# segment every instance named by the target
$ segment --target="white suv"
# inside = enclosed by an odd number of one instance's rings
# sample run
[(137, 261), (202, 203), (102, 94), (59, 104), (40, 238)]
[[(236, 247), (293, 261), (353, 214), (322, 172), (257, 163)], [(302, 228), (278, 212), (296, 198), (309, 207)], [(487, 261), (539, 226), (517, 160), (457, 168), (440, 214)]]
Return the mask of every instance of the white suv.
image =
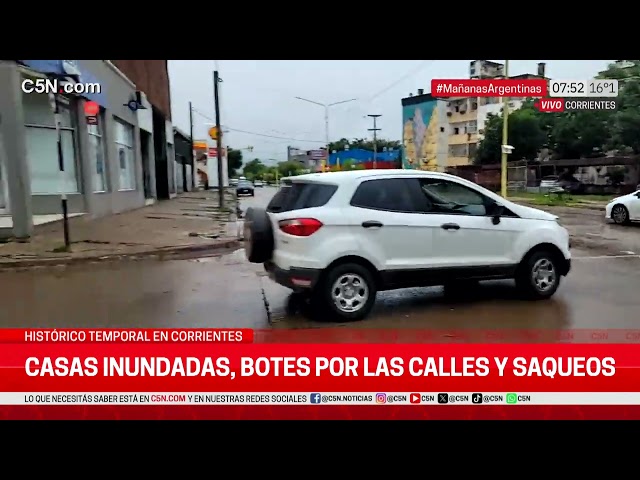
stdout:
[(246, 255), (250, 262), (263, 264), (273, 280), (296, 291), (307, 292), (324, 314), (344, 320), (360, 320), (369, 313), (374, 304), (377, 291), (409, 287), (456, 284), (460, 282), (494, 279), (515, 278), (517, 285), (530, 299), (550, 298), (558, 288), (561, 276), (567, 276), (571, 266), (570, 241), (568, 231), (557, 223), (557, 217), (540, 210), (515, 204), (472, 182), (448, 174), (407, 170), (362, 170), (357, 171), (309, 174), (283, 179), (281, 189), (273, 198), (266, 210), (251, 208), (246, 212), (244, 232)]

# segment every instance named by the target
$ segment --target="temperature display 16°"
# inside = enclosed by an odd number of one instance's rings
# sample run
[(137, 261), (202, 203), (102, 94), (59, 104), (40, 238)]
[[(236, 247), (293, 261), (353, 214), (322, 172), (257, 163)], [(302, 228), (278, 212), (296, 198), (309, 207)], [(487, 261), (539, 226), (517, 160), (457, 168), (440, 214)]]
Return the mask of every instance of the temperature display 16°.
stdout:
[(589, 81), (587, 89), (587, 97), (618, 97), (618, 80), (612, 79), (597, 79)]

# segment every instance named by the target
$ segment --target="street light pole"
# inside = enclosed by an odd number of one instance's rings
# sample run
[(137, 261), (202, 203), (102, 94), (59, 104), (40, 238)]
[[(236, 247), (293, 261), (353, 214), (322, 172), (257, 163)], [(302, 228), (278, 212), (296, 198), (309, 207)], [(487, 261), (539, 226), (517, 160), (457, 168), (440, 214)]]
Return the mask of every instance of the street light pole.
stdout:
[[(507, 165), (508, 159), (508, 151), (507, 147), (508, 143), (508, 126), (509, 110), (508, 97), (503, 97), (503, 122), (502, 143), (501, 166), (501, 194), (503, 198), (507, 198), (507, 177), (508, 169)], [(505, 78), (509, 79), (509, 60), (505, 60)]]
[(340, 101), (328, 104), (323, 103), (296, 96), (296, 99), (317, 105), (324, 107), (325, 115), (325, 130), (326, 152), (327, 157), (326, 161), (328, 164), (330, 148), (329, 133), (329, 108), (336, 105), (351, 102), (357, 100), (356, 98)]
[(373, 118), (373, 128), (367, 130), (373, 131), (373, 169), (376, 169), (377, 165), (377, 131), (382, 130), (377, 127), (376, 119), (382, 116), (379, 114), (368, 114), (369, 117)]

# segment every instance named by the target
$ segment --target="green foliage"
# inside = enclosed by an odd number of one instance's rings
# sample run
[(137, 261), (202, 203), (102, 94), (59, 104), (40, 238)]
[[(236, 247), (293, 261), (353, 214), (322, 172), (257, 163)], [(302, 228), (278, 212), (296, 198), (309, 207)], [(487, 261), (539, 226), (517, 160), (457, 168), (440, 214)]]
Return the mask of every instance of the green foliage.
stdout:
[(228, 147), (227, 152), (228, 150), (227, 157), (228, 167), (228, 171), (229, 177), (233, 177), (237, 175), (238, 170), (242, 167), (242, 162), (243, 158), (242, 151), (238, 150)]
[[(332, 153), (333, 150), (340, 151), (344, 151), (346, 146), (348, 145), (350, 149), (361, 149), (370, 151), (374, 150), (372, 140), (362, 139), (353, 139), (351, 140), (343, 138), (335, 142), (329, 143), (329, 148)], [(377, 139), (376, 143), (377, 151), (381, 152), (385, 147), (389, 150), (395, 150), (400, 148), (402, 142), (394, 140)]]
[(298, 175), (302, 173), (303, 167), (300, 163), (296, 162), (291, 162), (287, 161), (278, 163), (278, 167), (277, 167), (280, 177), (293, 176)]
[[(542, 127), (537, 110), (531, 105), (526, 104), (521, 108), (509, 114), (508, 125), (508, 142), (515, 148), (512, 160), (526, 158), (534, 158), (546, 140), (546, 134)], [(485, 133), (476, 153), (476, 162), (482, 164), (500, 163), (501, 153), (503, 122), (503, 114), (497, 115), (489, 114), (485, 126)]]
[(248, 179), (252, 181), (255, 179), (260, 179), (262, 175), (266, 172), (267, 168), (260, 159), (255, 158), (243, 166), (243, 172), (244, 176)]
[[(544, 113), (539, 111), (533, 106), (534, 100), (527, 100), (520, 109), (510, 113), (509, 122), (508, 143), (514, 147), (514, 151), (509, 160), (535, 159), (541, 148), (548, 147), (556, 158), (570, 159), (601, 156), (608, 150), (617, 150), (623, 153), (640, 154), (640, 61), (633, 60), (634, 66), (622, 69), (612, 65), (598, 77), (621, 80), (618, 98), (618, 106), (617, 110)], [(499, 163), (501, 155), (503, 117), (502, 113), (498, 115), (489, 115), (484, 130), (484, 137), (478, 147), (475, 161), (480, 164)]]

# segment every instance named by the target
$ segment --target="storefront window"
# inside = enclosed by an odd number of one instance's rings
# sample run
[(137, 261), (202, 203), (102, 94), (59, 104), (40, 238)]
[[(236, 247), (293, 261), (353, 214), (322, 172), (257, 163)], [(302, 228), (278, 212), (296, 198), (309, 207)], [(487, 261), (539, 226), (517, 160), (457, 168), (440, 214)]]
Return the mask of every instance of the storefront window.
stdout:
[(25, 119), (27, 156), (31, 173), (31, 188), (33, 194), (78, 193), (78, 185), (76, 163), (76, 140), (75, 119), (71, 107), (63, 98), (60, 102), (61, 120), (61, 139), (64, 164), (64, 172), (60, 173), (57, 144), (58, 138), (55, 125), (55, 118), (47, 95), (34, 93), (25, 94), (23, 96), (23, 104)]
[(107, 171), (105, 151), (103, 136), (103, 121), (104, 115), (101, 113), (98, 117), (98, 125), (88, 125), (90, 159), (92, 167), (93, 177), (93, 187), (95, 193), (104, 192), (108, 191), (107, 178)]
[(133, 141), (134, 131), (133, 126), (121, 120), (115, 118), (115, 141), (117, 149), (117, 156), (119, 172), (119, 190), (135, 190), (136, 186), (135, 177), (135, 159), (133, 145)]

